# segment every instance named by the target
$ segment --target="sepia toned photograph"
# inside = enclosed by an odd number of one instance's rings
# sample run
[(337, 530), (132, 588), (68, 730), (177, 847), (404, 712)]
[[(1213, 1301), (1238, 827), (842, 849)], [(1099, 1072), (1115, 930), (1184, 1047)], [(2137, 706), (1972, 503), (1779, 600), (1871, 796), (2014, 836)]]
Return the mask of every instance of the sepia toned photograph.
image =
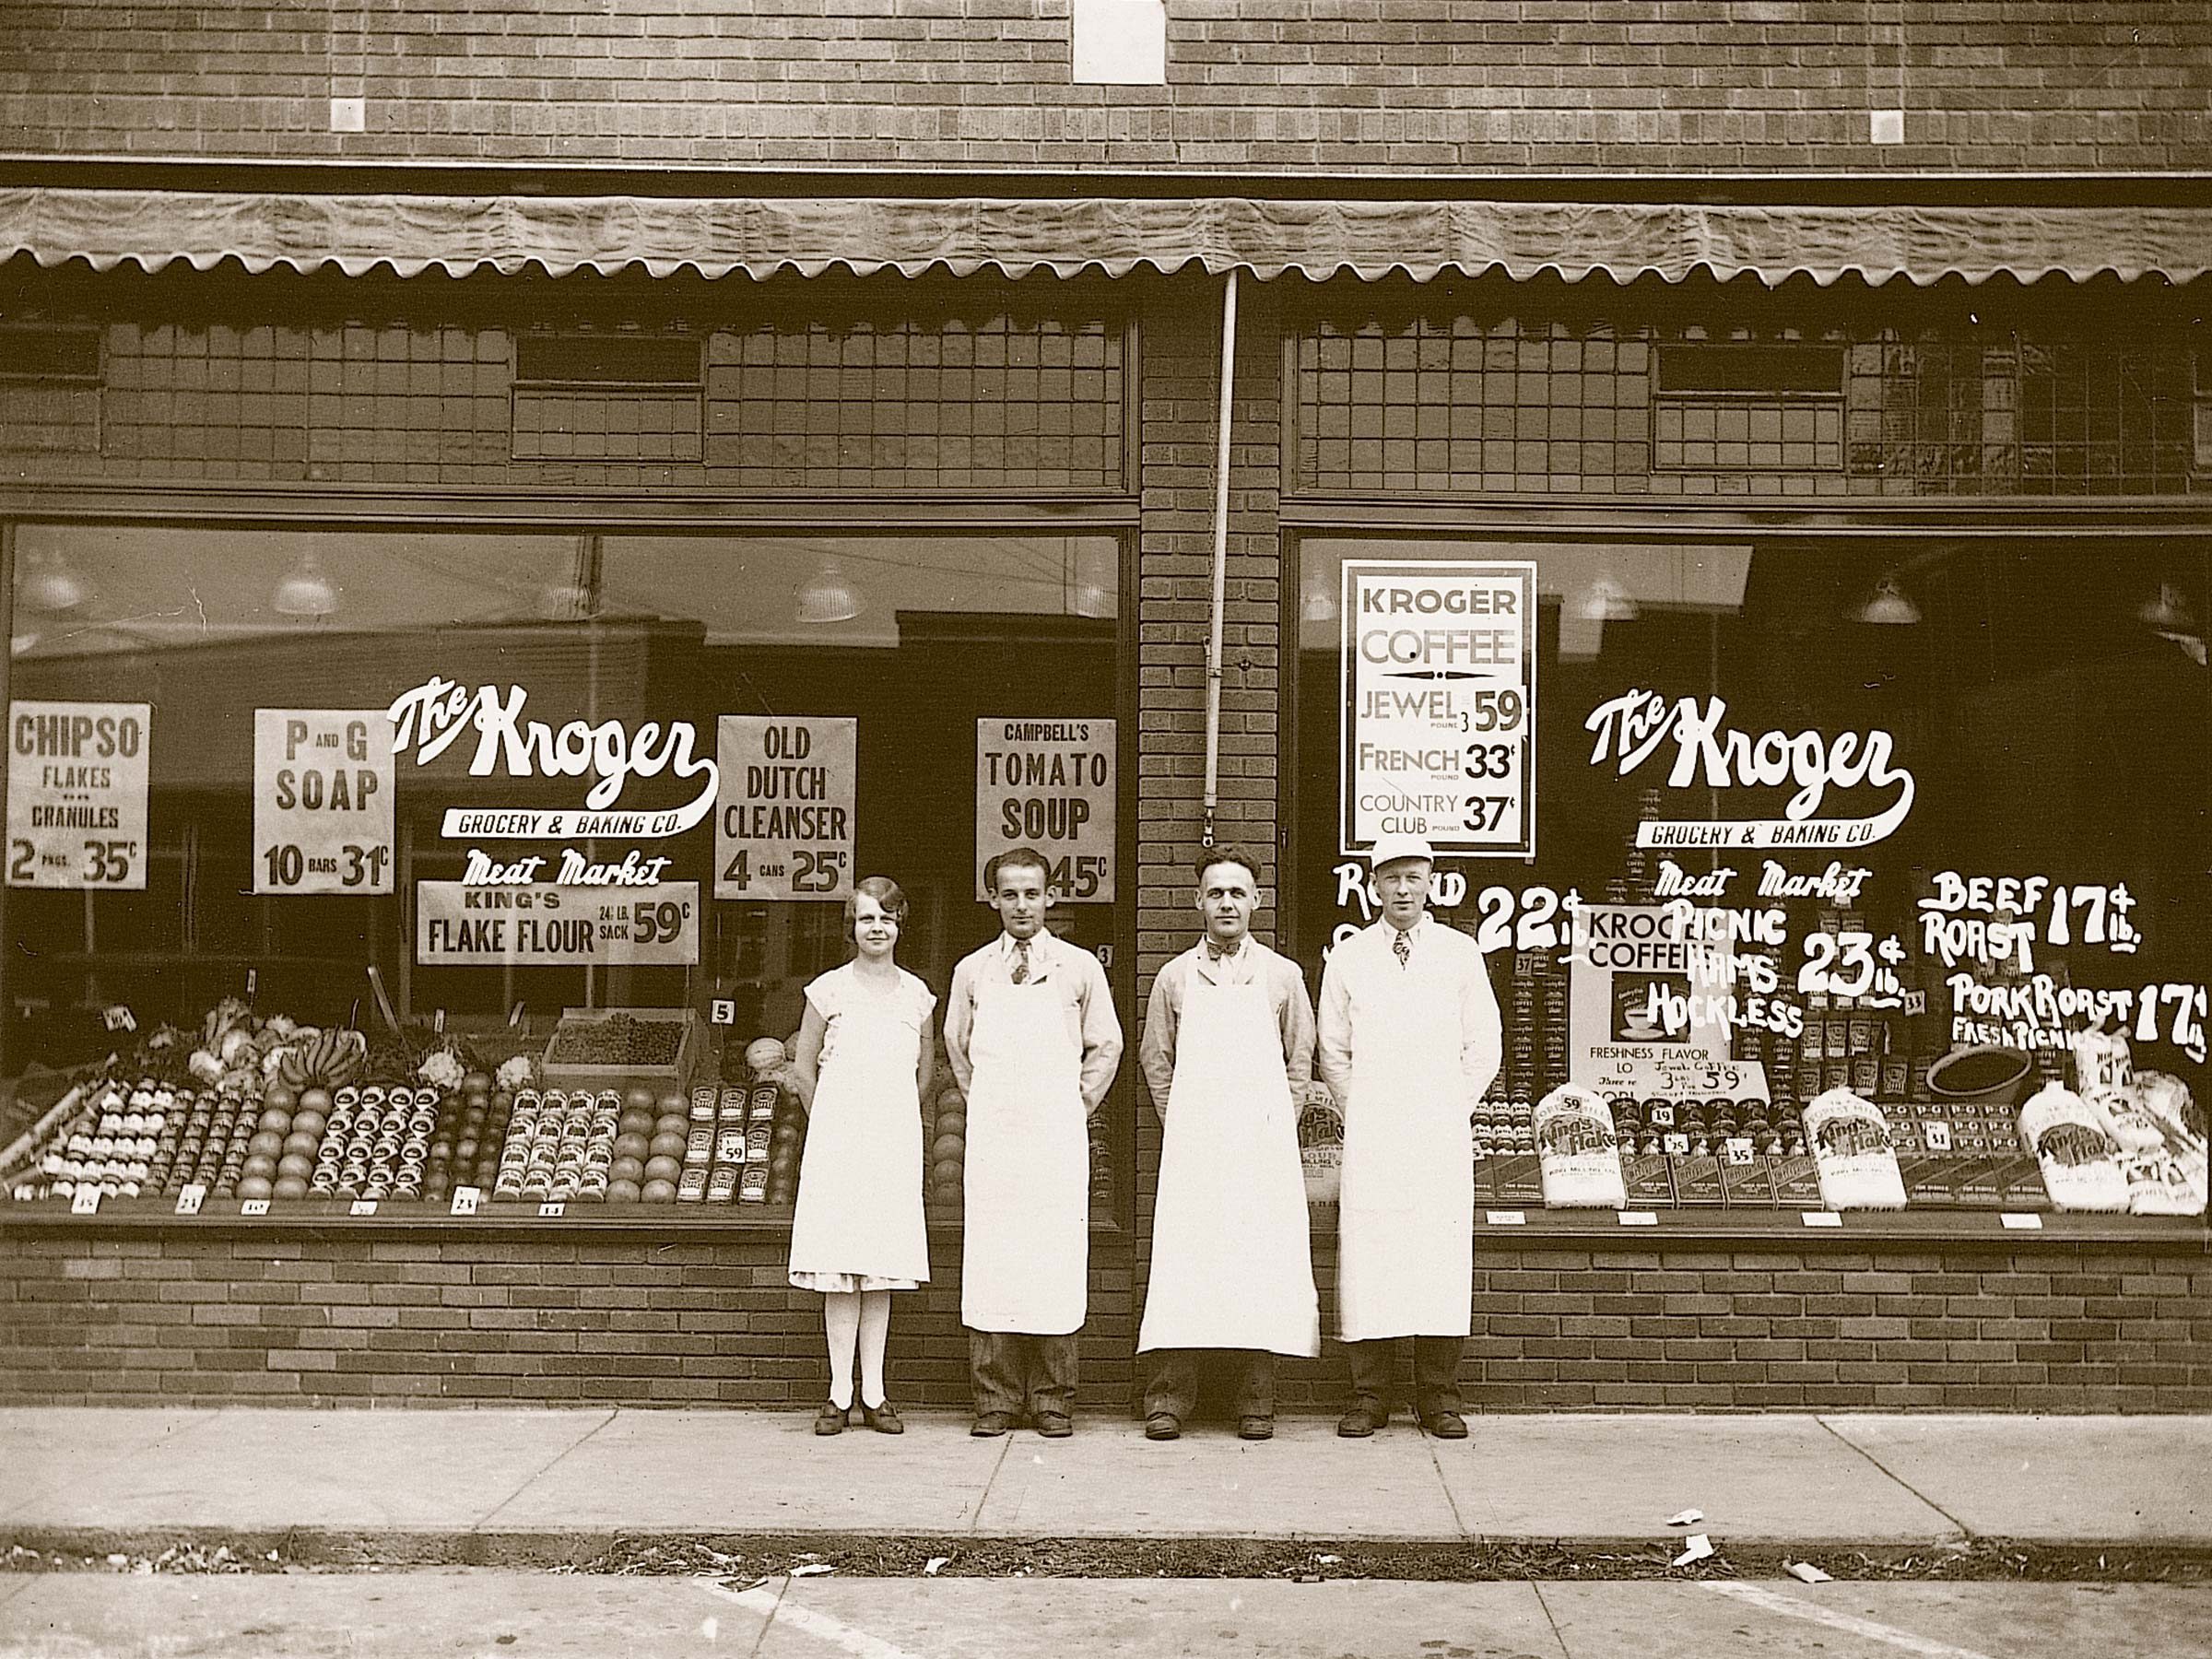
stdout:
[(1234, 1655), (1263, 1659), (2181, 1658), (2212, 1651), (2211, 1008), (2212, 242), (2212, 10), (2192, 0), (0, 0), (0, 1659)]

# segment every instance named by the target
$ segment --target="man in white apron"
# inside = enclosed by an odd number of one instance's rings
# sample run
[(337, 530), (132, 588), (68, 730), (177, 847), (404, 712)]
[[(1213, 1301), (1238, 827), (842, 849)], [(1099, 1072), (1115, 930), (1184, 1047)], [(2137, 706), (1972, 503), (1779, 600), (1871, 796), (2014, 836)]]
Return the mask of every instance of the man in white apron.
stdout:
[(1240, 1370), (1236, 1411), (1241, 1439), (1265, 1440), (1273, 1434), (1276, 1354), (1312, 1357), (1319, 1352), (1319, 1331), (1294, 1089), (1310, 1080), (1314, 1020), (1302, 975), (1295, 964), (1250, 936), (1250, 922), (1258, 899), (1258, 857), (1238, 847), (1223, 845), (1200, 853), (1194, 865), (1206, 937), (1163, 967), (1152, 984), (1139, 1061), (1163, 1132), (1149, 1277), (1137, 1350), (1157, 1355), (1146, 1398), (1147, 1439), (1174, 1440), (1197, 1402), (1200, 1350), (1230, 1350)]
[(1041, 1434), (1053, 1439), (1072, 1434), (1078, 1333), (1086, 1316), (1088, 1226), (1088, 1120), (1100, 1110), (1118, 1067), (1124, 1041), (1103, 968), (1088, 952), (1055, 938), (1042, 924), (1051, 901), (1044, 857), (1023, 846), (989, 860), (984, 877), (1002, 922), (1001, 936), (958, 963), (946, 1001), (945, 1037), (949, 1065), (968, 1098), (961, 1321), (970, 1330), (976, 1436), (1002, 1435), (1027, 1415)]
[(1502, 1059), (1499, 1009), (1480, 949), (1472, 937), (1425, 915), (1434, 852), (1422, 837), (1379, 835), (1370, 855), (1382, 915), (1333, 950), (1324, 971), (1317, 1038), (1320, 1074), (1337, 1097), (1345, 1120), (1339, 1219), (1339, 1324), (1352, 1375), (1352, 1402), (1337, 1425), (1340, 1435), (1365, 1438), (1386, 1422), (1395, 1337), (1413, 1338), (1414, 1406), (1422, 1428), (1441, 1439), (1466, 1437), (1455, 1374), (1470, 1327), (1474, 1194), (1470, 1119)]

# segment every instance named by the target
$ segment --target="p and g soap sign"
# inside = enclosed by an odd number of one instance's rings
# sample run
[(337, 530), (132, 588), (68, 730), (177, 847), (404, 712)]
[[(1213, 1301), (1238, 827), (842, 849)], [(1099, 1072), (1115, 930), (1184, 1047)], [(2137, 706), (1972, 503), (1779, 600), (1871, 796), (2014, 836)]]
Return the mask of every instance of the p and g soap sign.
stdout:
[(1363, 853), (1384, 832), (1420, 835), (1446, 855), (1532, 856), (1535, 850), (1535, 566), (1533, 562), (1346, 560), (1342, 577), (1342, 722), (1340, 852)]

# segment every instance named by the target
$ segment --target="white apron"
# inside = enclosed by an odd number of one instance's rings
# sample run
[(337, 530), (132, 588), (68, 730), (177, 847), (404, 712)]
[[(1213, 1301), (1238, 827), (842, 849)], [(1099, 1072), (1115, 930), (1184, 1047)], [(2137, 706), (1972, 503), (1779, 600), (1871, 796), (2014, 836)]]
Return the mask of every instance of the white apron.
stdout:
[(1319, 1352), (1317, 1298), (1311, 1265), (1310, 1228), (1293, 1105), (1284, 1069), (1279, 1029), (1263, 984), (1215, 985), (1193, 977), (1177, 1031), (1175, 1065), (1165, 1118), (1149, 1280), (1137, 1348), (1250, 1348), (1308, 1358)]
[(1065, 1335), (1080, 1329), (1086, 1315), (1088, 1221), (1088, 1138), (1079, 1084), (1080, 1053), (1069, 1035), (1058, 988), (1046, 981), (1022, 984), (987, 982), (979, 985), (969, 1051), (972, 1070), (968, 1101), (961, 1319), (972, 1330)]
[(1474, 1193), (1469, 1102), (1461, 1061), (1459, 998), (1455, 990), (1431, 975), (1398, 971), (1392, 963), (1387, 995), (1369, 991), (1354, 1006), (1352, 1072), (1346, 1103), (1339, 1215), (1339, 1335), (1347, 1341), (1409, 1335), (1467, 1335), (1471, 1327), (1471, 1268)]
[(883, 997), (862, 986), (850, 992), (837, 1018), (835, 1047), (819, 1077), (806, 1132), (791, 1238), (789, 1268), (795, 1272), (843, 1273), (924, 1282), (930, 1277), (922, 1189), (923, 1149), (917, 1075), (919, 1032), (897, 1012), (903, 991)]

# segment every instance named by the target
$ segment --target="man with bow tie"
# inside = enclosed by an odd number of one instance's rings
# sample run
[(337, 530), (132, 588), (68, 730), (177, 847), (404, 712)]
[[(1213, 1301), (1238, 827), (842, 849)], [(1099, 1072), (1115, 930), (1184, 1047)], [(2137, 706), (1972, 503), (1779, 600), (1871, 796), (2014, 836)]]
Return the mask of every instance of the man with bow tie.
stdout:
[(1339, 1215), (1339, 1324), (1351, 1371), (1353, 1399), (1338, 1423), (1339, 1435), (1363, 1439), (1386, 1423), (1395, 1338), (1412, 1337), (1415, 1414), (1424, 1430), (1441, 1439), (1466, 1438), (1455, 1375), (1470, 1327), (1473, 1218), (1472, 1114), (1499, 1068), (1503, 1050), (1499, 1009), (1481, 950), (1472, 937), (1426, 915), (1434, 852), (1423, 837), (1380, 834), (1370, 854), (1382, 916), (1332, 950), (1324, 972), (1317, 1039), (1320, 1071), (1345, 1116)]
[(1199, 1350), (1231, 1350), (1238, 1368), (1236, 1411), (1241, 1439), (1265, 1440), (1273, 1434), (1276, 1354), (1314, 1357), (1320, 1337), (1294, 1093), (1310, 1078), (1314, 1029), (1311, 1004), (1298, 966), (1250, 936), (1250, 923), (1259, 897), (1259, 858), (1236, 846), (1217, 845), (1194, 860), (1205, 938), (1161, 968), (1153, 984), (1138, 1054), (1163, 1132), (1149, 1278), (1137, 1350), (1157, 1355), (1146, 1399), (1147, 1439), (1174, 1440), (1197, 1402)]
[(946, 1003), (944, 1031), (948, 1062), (968, 1100), (961, 1309), (970, 1337), (976, 1437), (1003, 1435), (1025, 1418), (1048, 1439), (1072, 1434), (1079, 1331), (1087, 1313), (1089, 1167), (1088, 1120), (1100, 1111), (1118, 1067), (1124, 1040), (1103, 969), (1091, 953), (1056, 938), (1042, 924), (1052, 901), (1046, 859), (1033, 848), (1017, 847), (988, 860), (983, 879), (1002, 923), (1001, 935), (956, 965)]

